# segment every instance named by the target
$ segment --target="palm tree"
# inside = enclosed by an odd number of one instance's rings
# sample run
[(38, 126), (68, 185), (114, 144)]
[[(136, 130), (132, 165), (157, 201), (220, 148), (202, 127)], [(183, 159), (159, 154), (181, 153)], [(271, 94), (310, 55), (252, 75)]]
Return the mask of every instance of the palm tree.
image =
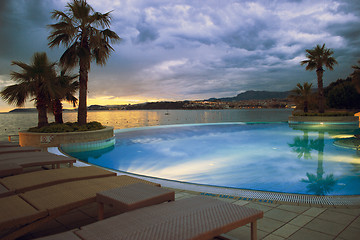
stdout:
[(352, 67), (354, 70), (354, 72), (350, 75), (352, 79), (352, 83), (353, 82), (358, 93), (360, 93), (360, 60), (358, 60), (358, 62), (359, 66), (353, 65)]
[[(72, 0), (72, 2), (67, 4), (65, 12), (54, 10), (52, 13), (52, 18), (60, 21), (49, 26), (52, 30), (49, 38), (49, 45), (51, 48), (62, 44), (67, 48), (60, 59), (60, 65), (72, 68), (79, 64), (79, 96), (78, 119), (78, 124), (86, 124), (87, 118), (87, 91), (88, 73), (90, 69), (90, 64), (93, 59), (98, 64), (103, 66), (113, 50), (110, 44), (121, 40), (117, 34), (109, 29), (111, 19), (110, 12), (104, 14), (97, 12), (84, 0)], [(100, 27), (104, 30), (100, 30), (95, 27)]]
[(330, 56), (334, 53), (331, 49), (325, 48), (325, 44), (321, 45), (323, 46), (318, 45), (313, 49), (306, 49), (307, 55), (306, 53), (307, 60), (305, 60), (301, 61), (301, 65), (306, 65), (306, 70), (310, 70), (311, 71), (315, 69), (316, 69), (317, 78), (318, 86), (318, 101), (319, 113), (324, 113), (325, 109), (325, 104), (323, 84), (323, 71), (324, 73), (323, 64), (328, 70), (333, 70), (333, 68), (334, 64), (338, 64), (334, 57)]
[(299, 83), (298, 83), (296, 88), (291, 91), (291, 95), (289, 97), (293, 99), (299, 104), (303, 106), (303, 110), (304, 112), (308, 112), (308, 108), (309, 104), (312, 94), (311, 90), (312, 84), (310, 84), (307, 82), (306, 82), (302, 85)]
[(55, 63), (49, 61), (45, 52), (36, 52), (33, 56), (30, 65), (24, 63), (19, 61), (12, 61), (12, 65), (16, 65), (23, 70), (20, 72), (11, 71), (11, 79), (18, 83), (10, 86), (3, 89), (0, 94), (4, 101), (10, 104), (13, 104), (19, 107), (23, 106), (29, 97), (35, 97), (30, 100), (34, 100), (38, 113), (38, 127), (48, 125), (47, 110), (52, 97), (55, 96), (58, 90), (54, 86), (54, 80), (56, 76), (55, 67)]
[(78, 76), (79, 75), (68, 74), (68, 73), (67, 69), (62, 69), (56, 79), (56, 83), (58, 90), (59, 88), (58, 95), (53, 98), (55, 99), (52, 99), (52, 111), (54, 115), (55, 121), (57, 123), (63, 124), (63, 116), (62, 118), (63, 109), (61, 101), (64, 100), (68, 102), (73, 104), (74, 108), (75, 107), (77, 103), (77, 99), (74, 95), (77, 90), (78, 90), (79, 86), (79, 82), (75, 80)]

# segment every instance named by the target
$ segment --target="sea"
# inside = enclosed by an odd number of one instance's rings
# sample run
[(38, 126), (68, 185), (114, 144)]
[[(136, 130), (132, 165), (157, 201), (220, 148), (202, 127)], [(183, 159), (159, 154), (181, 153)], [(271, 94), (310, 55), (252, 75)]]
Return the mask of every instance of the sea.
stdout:
[[(233, 122), (285, 122), (291, 114), (292, 109), (226, 109), (224, 110), (122, 110), (88, 111), (87, 122), (97, 121), (107, 126), (112, 126), (116, 129), (132, 128), (150, 126), (166, 125), (185, 124), (210, 123)], [(10, 135), (13, 142), (18, 140), (18, 132), (37, 126), (37, 113), (0, 113), (0, 140), (7, 140)], [(77, 112), (73, 112), (64, 112), (63, 115), (64, 122), (77, 122)], [(51, 114), (47, 114), (49, 122), (53, 122), (55, 117)]]

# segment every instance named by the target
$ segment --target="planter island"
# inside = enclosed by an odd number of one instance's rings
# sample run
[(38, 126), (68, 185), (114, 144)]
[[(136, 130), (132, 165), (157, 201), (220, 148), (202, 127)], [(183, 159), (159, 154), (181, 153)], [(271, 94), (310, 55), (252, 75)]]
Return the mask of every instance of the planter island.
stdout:
[(359, 124), (359, 117), (357, 116), (289, 116), (288, 120), (289, 124)]
[(45, 148), (50, 147), (73, 147), (78, 149), (87, 150), (94, 148), (96, 149), (114, 145), (115, 141), (114, 136), (114, 127), (105, 127), (104, 129), (89, 131), (66, 132), (60, 133), (42, 133), (25, 131), (19, 132), (19, 142), (20, 146), (26, 146), (41, 147)]

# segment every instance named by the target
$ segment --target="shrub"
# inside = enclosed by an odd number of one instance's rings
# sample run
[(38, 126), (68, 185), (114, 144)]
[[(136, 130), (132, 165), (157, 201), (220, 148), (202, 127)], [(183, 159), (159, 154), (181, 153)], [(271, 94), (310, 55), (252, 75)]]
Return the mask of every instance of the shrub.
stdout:
[(88, 131), (104, 129), (105, 128), (101, 123), (94, 121), (88, 123), (84, 125), (79, 125), (78, 123), (74, 123), (68, 122), (63, 124), (51, 123), (47, 126), (41, 127), (42, 128), (35, 127), (31, 128), (28, 130), (29, 132), (50, 133), (72, 132)]

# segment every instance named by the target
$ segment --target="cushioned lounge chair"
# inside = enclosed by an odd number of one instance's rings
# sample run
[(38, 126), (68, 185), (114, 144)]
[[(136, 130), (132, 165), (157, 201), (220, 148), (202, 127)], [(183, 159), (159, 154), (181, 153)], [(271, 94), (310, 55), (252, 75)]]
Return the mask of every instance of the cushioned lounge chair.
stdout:
[(4, 175), (2, 175), (0, 170), (0, 177), (8, 176), (6, 171), (6, 164), (12, 163), (17, 165), (23, 168), (29, 167), (42, 166), (50, 165), (54, 168), (59, 168), (61, 164), (69, 164), (71, 168), (71, 166), (76, 162), (75, 158), (57, 155), (46, 152), (24, 152), (20, 153), (0, 154), (0, 163), (4, 172)]
[(0, 148), (7, 147), (20, 147), (20, 145), (18, 143), (6, 141), (0, 141)]
[[(0, 239), (14, 239), (23, 235), (33, 230), (51, 220), (67, 212), (82, 206), (96, 201), (96, 193), (114, 188), (117, 188), (139, 182), (150, 184), (156, 186), (161, 185), (140, 179), (124, 175), (118, 176), (83, 180), (72, 182), (63, 183), (26, 192), (21, 194), (0, 198)], [(25, 209), (23, 211), (18, 209)]]
[(14, 175), (19, 174), (23, 172), (23, 168), (18, 164), (13, 162), (0, 162), (0, 177), (4, 177)]
[(257, 238), (257, 220), (263, 217), (263, 212), (258, 210), (203, 196), (195, 197), (151, 206), (124, 213), (80, 228), (80, 230), (71, 231), (43, 238), (42, 240), (50, 240), (63, 239), (68, 236), (70, 239), (97, 240), (120, 240), (124, 239), (139, 240), (145, 239), (150, 240), (192, 240), (211, 239), (222, 234), (249, 223), (251, 224), (251, 233), (248, 235), (254, 240)]
[(0, 150), (0, 154), (12, 153), (21, 152), (32, 152), (41, 151), (41, 148), (31, 147), (1, 147)]
[[(32, 190), (65, 182), (94, 178), (113, 176), (116, 176), (116, 173), (112, 172), (93, 166), (88, 166), (86, 167), (80, 167), (64, 168), (48, 170), (32, 172), (7, 177), (0, 179), (0, 184), (7, 189), (13, 193), (19, 193)], [(1, 192), (0, 195), (1, 198)]]

